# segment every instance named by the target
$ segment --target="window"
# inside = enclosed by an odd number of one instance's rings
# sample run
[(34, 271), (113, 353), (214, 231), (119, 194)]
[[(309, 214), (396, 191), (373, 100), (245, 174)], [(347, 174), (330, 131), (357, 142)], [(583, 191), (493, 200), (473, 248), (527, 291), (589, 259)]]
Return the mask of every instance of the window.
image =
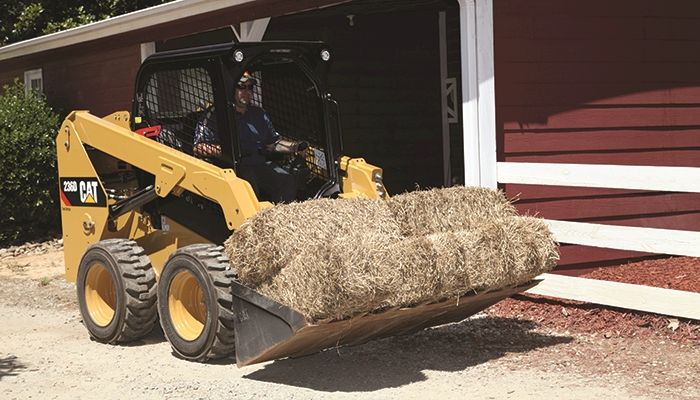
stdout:
[(31, 90), (43, 93), (43, 86), (42, 69), (35, 69), (31, 70), (25, 71), (24, 75), (25, 93), (27, 93)]

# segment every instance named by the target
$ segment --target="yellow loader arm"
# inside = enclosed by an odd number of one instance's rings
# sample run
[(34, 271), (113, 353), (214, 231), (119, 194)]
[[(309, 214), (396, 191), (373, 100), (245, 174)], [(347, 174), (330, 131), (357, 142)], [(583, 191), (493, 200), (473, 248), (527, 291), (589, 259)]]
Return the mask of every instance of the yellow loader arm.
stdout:
[[(147, 252), (158, 275), (169, 254), (187, 244), (210, 242), (173, 221), (168, 221), (168, 232), (153, 228), (153, 222), (136, 208), (117, 217), (110, 216), (110, 206), (116, 202), (108, 199), (105, 185), (88, 153), (87, 146), (154, 176), (154, 196), (165, 198), (171, 193), (179, 197), (185, 190), (220, 205), (227, 229), (235, 230), (259, 211), (273, 205), (258, 200), (250, 184), (237, 176), (233, 170), (221, 168), (131, 131), (129, 126), (130, 116), (128, 112), (118, 112), (101, 119), (86, 111), (73, 111), (68, 115), (57, 134), (56, 141), (66, 275), (67, 280), (75, 280), (78, 264), (87, 246), (103, 239), (125, 237), (136, 240)], [(341, 197), (385, 198), (386, 193), (381, 182), (381, 169), (366, 163), (361, 159), (342, 158)]]
[(69, 165), (73, 158), (71, 152), (85, 152), (84, 145), (88, 145), (134, 166), (155, 176), (155, 191), (158, 196), (165, 197), (172, 192), (177, 193), (183, 189), (190, 191), (221, 205), (229, 229), (237, 229), (245, 221), (267, 205), (258, 201), (249, 183), (237, 177), (232, 169), (223, 169), (128, 130), (129, 112), (117, 112), (103, 119), (95, 116), (86, 111), (74, 111), (68, 115), (57, 137), (57, 144), (60, 176), (75, 176), (71, 172), (84, 173), (84, 166)]

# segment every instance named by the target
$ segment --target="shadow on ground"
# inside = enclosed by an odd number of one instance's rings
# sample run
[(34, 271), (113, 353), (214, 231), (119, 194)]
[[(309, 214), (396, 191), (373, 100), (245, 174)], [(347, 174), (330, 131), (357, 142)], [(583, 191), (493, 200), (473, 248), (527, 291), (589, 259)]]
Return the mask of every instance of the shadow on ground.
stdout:
[[(124, 346), (131, 347), (145, 347), (161, 343), (167, 341), (164, 333), (159, 323), (156, 323), (153, 330), (144, 338), (124, 344)], [(220, 365), (235, 365), (236, 361), (234, 356), (219, 359), (209, 360), (205, 364)], [(171, 355), (175, 358), (182, 360), (185, 360), (173, 350), (171, 350)]]
[(125, 346), (130, 347), (135, 347), (149, 345), (158, 344), (166, 341), (164, 333), (159, 323), (157, 321), (153, 329), (149, 334), (142, 338), (138, 340), (124, 344)]
[[(137, 347), (148, 346), (158, 344), (166, 341), (165, 336), (159, 324), (155, 324), (153, 330), (148, 334), (144, 337), (136, 340), (124, 343), (120, 343), (119, 346), (128, 347)], [(99, 343), (99, 341), (92, 337), (89, 338), (94, 342)], [(87, 328), (83, 328), (85, 329), (85, 335), (88, 336)], [(81, 319), (80, 324), (84, 326), (84, 323)]]
[(14, 376), (18, 375), (19, 370), (27, 369), (23, 364), (19, 362), (16, 356), (8, 356), (0, 358), (0, 380), (6, 377), (10, 376)]
[(261, 369), (245, 376), (250, 379), (332, 392), (363, 392), (395, 387), (428, 379), (423, 370), (458, 371), (502, 357), (509, 353), (523, 353), (536, 349), (571, 342), (573, 338), (547, 335), (535, 332), (536, 323), (509, 318), (491, 317), (481, 317), (426, 330), (412, 335), (388, 338), (353, 347), (332, 349), (316, 354), (300, 358), (275, 361)]

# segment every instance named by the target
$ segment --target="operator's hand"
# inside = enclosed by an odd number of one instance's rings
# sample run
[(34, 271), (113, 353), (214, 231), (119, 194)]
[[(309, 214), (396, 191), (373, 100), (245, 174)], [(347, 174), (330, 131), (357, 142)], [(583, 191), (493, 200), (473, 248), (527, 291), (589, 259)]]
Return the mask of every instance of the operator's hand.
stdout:
[(193, 152), (196, 156), (203, 157), (220, 157), (222, 153), (222, 149), (220, 145), (216, 144), (208, 143), (199, 143), (193, 146)]
[(280, 139), (275, 142), (267, 146), (266, 145), (266, 149), (271, 152), (285, 154), (296, 154), (304, 150), (309, 146), (308, 142), (304, 141), (297, 142), (289, 140), (284, 139)]
[(309, 143), (306, 141), (299, 141), (301, 142), (297, 142), (296, 153), (300, 153), (304, 151), (309, 147)]

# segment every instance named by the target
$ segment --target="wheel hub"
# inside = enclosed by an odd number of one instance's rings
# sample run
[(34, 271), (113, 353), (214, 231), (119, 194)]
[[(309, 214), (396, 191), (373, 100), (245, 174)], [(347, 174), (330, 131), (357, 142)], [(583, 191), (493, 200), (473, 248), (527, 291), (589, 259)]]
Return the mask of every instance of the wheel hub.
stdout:
[(202, 334), (206, 320), (207, 310), (204, 300), (204, 292), (200, 284), (194, 275), (188, 271), (181, 271), (172, 279), (168, 294), (168, 305), (171, 319), (174, 327), (180, 337), (188, 341), (194, 341)]
[(85, 295), (86, 305), (90, 316), (94, 323), (101, 327), (105, 327), (110, 324), (115, 315), (116, 303), (116, 291), (114, 282), (111, 275), (107, 269), (102, 263), (96, 262), (89, 269), (85, 281)]

